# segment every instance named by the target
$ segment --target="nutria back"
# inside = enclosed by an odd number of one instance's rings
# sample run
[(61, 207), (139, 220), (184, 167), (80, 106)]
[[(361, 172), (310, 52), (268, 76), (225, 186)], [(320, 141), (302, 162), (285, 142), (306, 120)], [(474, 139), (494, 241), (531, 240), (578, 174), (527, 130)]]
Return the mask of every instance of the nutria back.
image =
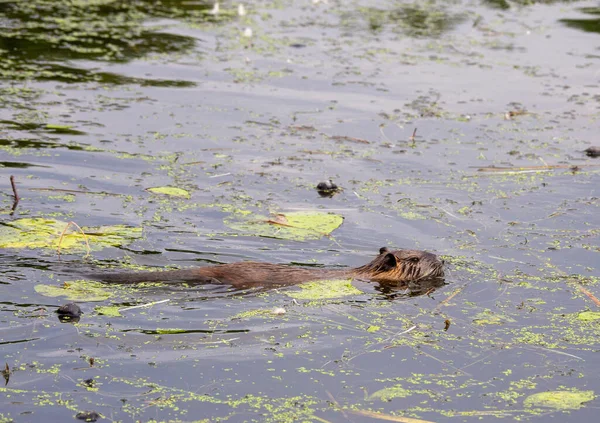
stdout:
[(298, 284), (303, 282), (332, 279), (354, 278), (388, 284), (400, 285), (429, 278), (440, 278), (444, 277), (443, 262), (434, 254), (417, 250), (399, 250), (391, 251), (386, 248), (381, 248), (377, 257), (367, 264), (356, 268), (340, 269), (305, 268), (287, 265), (258, 262), (244, 262), (170, 271), (127, 273), (121, 273), (94, 275), (95, 278), (108, 282), (125, 283), (134, 283), (158, 281), (163, 282), (180, 282), (185, 281), (199, 283), (227, 284), (237, 287), (270, 286), (282, 286)]

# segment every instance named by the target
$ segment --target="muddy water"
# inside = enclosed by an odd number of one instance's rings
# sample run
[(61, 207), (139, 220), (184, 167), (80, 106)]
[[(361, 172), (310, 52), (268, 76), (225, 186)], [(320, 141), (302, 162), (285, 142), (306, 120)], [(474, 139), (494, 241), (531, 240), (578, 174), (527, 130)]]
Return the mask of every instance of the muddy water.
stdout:
[[(179, 1), (35, 2), (0, 3), (0, 164), (2, 171), (2, 227), (18, 227), (27, 219), (76, 223), (95, 236), (117, 226), (114, 243), (91, 251), (64, 249), (61, 255), (21, 234), (24, 245), (0, 238), (0, 345), (9, 372), (0, 409), (0, 421), (63, 421), (87, 409), (115, 421), (366, 421), (406, 417), (435, 422), (558, 418), (564, 421), (596, 422), (598, 379), (599, 231), (598, 192), (600, 163), (582, 151), (599, 142), (599, 10), (594, 2), (394, 2), (278, 1), (244, 5), (242, 16), (236, 3), (209, 4)], [(48, 296), (38, 285), (59, 286), (102, 268), (191, 266), (251, 260), (308, 265), (355, 266), (370, 260), (382, 246), (428, 249), (448, 259), (447, 285), (427, 295), (413, 296), (406, 290), (391, 292), (357, 281), (355, 294), (325, 299), (293, 299), (299, 288), (242, 292), (216, 286), (154, 286), (111, 288), (111, 298), (81, 297), (78, 302), (84, 313), (78, 324), (60, 323), (53, 311), (68, 299)], [(341, 214), (345, 222), (329, 236), (299, 241), (241, 231), (231, 224), (255, 216), (315, 210)], [(331, 198), (321, 198), (313, 187), (330, 178), (344, 190)], [(167, 186), (186, 189), (190, 198), (155, 195), (146, 189)], [(114, 316), (97, 307), (145, 305)], [(15, 177), (21, 199), (14, 211), (9, 176)], [(46, 233), (50, 246), (63, 230), (58, 225)], [(285, 315), (270, 313), (284, 307)]]

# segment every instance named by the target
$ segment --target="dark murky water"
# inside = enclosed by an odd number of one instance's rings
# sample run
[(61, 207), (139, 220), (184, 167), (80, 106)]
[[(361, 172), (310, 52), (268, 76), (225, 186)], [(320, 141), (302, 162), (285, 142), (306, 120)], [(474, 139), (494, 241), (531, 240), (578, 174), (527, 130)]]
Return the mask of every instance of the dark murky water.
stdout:
[[(3, 248), (0, 252), (0, 346), (10, 373), (0, 404), (0, 421), (65, 421), (85, 410), (94, 410), (110, 421), (369, 421), (405, 417), (429, 421), (531, 420), (596, 421), (598, 379), (600, 268), (599, 159), (587, 158), (582, 150), (600, 143), (600, 10), (595, 2), (405, 1), (283, 1), (246, 4), (241, 17), (236, 3), (221, 3), (217, 14), (210, 3), (179, 1), (34, 1), (0, 2), (0, 152), (3, 228), (25, 218), (54, 219), (87, 227), (125, 225), (144, 229), (140, 238), (117, 247), (58, 255), (53, 248)], [(35, 285), (59, 285), (103, 266), (189, 266), (245, 260), (349, 266), (366, 263), (383, 245), (425, 249), (444, 255), (449, 262), (447, 285), (429, 295), (387, 297), (368, 285), (358, 285), (363, 294), (321, 301), (293, 300), (288, 294), (296, 288), (242, 294), (215, 287), (144, 287), (118, 290), (115, 296), (100, 302), (80, 301), (84, 314), (78, 324), (60, 324), (53, 311), (67, 300), (40, 295)], [(333, 236), (302, 242), (244, 235), (227, 224), (250, 212), (260, 215), (301, 210), (333, 211), (346, 219)], [(345, 190), (332, 198), (320, 198), (313, 186), (329, 177)], [(190, 199), (152, 195), (146, 188), (171, 185), (190, 191)], [(96, 306), (131, 306), (167, 300), (153, 306), (122, 311), (122, 318), (98, 314)], [(547, 407), (531, 400), (532, 395), (550, 391), (570, 394)], [(14, 212), (9, 176), (14, 175), (22, 198)], [(267, 313), (277, 307), (287, 308), (284, 316)], [(47, 234), (51, 244), (61, 232)]]

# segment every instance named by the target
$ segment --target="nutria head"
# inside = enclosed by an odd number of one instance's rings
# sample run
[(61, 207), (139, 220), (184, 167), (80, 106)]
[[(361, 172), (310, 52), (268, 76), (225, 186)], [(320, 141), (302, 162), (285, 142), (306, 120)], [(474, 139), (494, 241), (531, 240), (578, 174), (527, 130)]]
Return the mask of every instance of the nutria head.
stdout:
[(366, 278), (377, 282), (398, 283), (402, 283), (430, 278), (442, 278), (444, 274), (443, 268), (444, 262), (434, 254), (417, 250), (400, 250), (390, 251), (387, 247), (381, 248), (377, 257), (369, 263), (356, 269), (355, 268), (356, 276)]

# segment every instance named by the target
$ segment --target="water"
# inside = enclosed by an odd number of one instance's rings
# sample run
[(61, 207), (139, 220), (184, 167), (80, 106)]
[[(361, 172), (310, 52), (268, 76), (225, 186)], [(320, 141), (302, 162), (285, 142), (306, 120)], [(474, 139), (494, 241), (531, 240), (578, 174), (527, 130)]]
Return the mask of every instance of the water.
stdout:
[[(64, 250), (59, 258), (54, 248), (3, 248), (0, 272), (0, 344), (11, 373), (0, 404), (0, 421), (68, 420), (81, 411), (93, 410), (114, 421), (371, 421), (393, 416), (439, 422), (557, 418), (565, 421), (596, 422), (598, 328), (595, 322), (599, 280), (598, 159), (587, 158), (582, 150), (598, 143), (599, 94), (598, 8), (595, 2), (334, 2), (279, 1), (244, 4), (248, 14), (238, 17), (238, 3), (221, 2), (218, 14), (210, 13), (213, 3), (175, 1), (3, 2), (0, 6), (0, 151), (3, 227), (30, 217), (70, 221), (87, 228), (114, 225), (143, 228), (135, 240), (91, 252)], [(298, 288), (243, 292), (212, 286), (141, 287), (118, 289), (101, 302), (79, 301), (84, 313), (78, 324), (60, 324), (53, 310), (68, 300), (39, 294), (36, 285), (57, 286), (107, 266), (192, 266), (248, 260), (352, 267), (369, 261), (382, 246), (425, 249), (444, 256), (449, 263), (445, 286), (426, 296), (384, 295), (369, 284), (354, 283), (362, 293), (314, 302), (290, 298)], [(305, 210), (331, 211), (344, 216), (344, 224), (330, 236), (301, 242), (247, 235), (228, 226), (250, 212), (257, 216)], [(552, 408), (531, 400), (532, 395), (549, 391), (569, 392), (574, 398), (567, 413), (564, 399)], [(171, 185), (190, 191), (190, 199), (152, 195), (146, 188)], [(344, 192), (322, 199), (313, 187), (330, 177)], [(99, 314), (97, 306), (127, 307), (157, 302), (154, 306), (123, 311), (121, 318)], [(14, 211), (9, 176), (14, 174), (21, 199)], [(286, 315), (269, 313), (282, 306)], [(55, 243), (61, 232), (47, 235)]]

